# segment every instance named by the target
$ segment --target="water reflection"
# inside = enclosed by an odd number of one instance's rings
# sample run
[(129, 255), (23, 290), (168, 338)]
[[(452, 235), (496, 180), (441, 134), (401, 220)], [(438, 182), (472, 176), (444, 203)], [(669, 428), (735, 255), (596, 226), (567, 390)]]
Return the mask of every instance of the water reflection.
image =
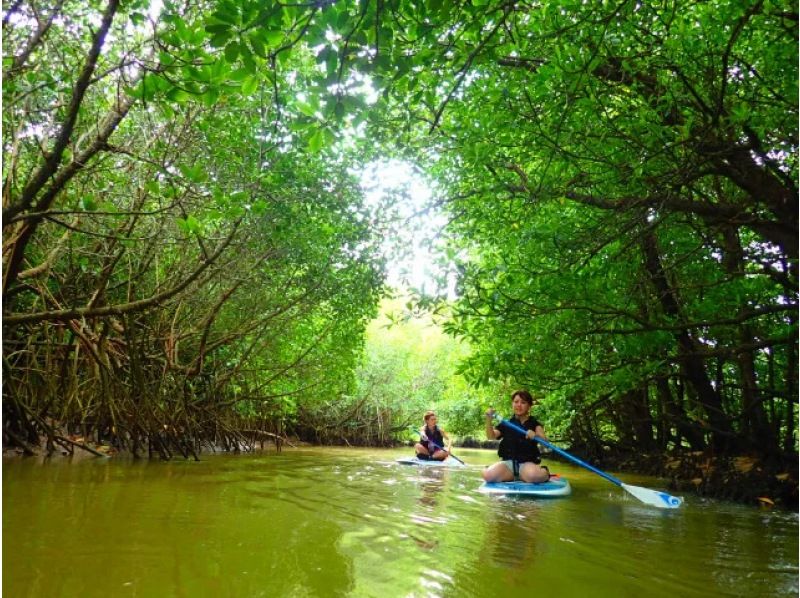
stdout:
[(411, 515), (411, 520), (419, 529), (409, 533), (409, 537), (413, 539), (417, 546), (424, 551), (434, 551), (439, 545), (439, 536), (436, 526), (448, 523), (446, 518), (436, 516), (438, 503), (437, 496), (441, 493), (444, 486), (443, 480), (447, 472), (443, 470), (428, 469), (420, 471), (418, 487), (421, 492), (417, 500), (418, 507)]
[(422, 481), (419, 485), (422, 494), (418, 500), (423, 509), (432, 510), (436, 507), (437, 503), (436, 497), (442, 490), (443, 486), (443, 479), (447, 472), (442, 470), (438, 471), (432, 469), (420, 472), (420, 477)]
[(488, 519), (491, 530), (489, 536), (490, 542), (488, 551), (492, 564), (513, 574), (521, 569), (521, 564), (531, 564), (537, 555), (537, 538), (536, 519), (539, 514), (539, 506), (534, 500), (527, 500), (512, 500), (498, 501), (504, 506), (490, 510)]

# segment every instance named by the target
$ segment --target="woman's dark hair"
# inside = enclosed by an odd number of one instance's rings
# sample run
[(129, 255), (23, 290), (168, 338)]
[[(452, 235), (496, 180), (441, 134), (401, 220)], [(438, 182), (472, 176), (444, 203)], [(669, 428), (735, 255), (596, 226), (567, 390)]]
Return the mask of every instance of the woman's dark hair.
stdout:
[(525, 390), (517, 390), (512, 394), (511, 398), (512, 402), (514, 398), (518, 396), (525, 402), (532, 406), (533, 404), (533, 398), (529, 391)]

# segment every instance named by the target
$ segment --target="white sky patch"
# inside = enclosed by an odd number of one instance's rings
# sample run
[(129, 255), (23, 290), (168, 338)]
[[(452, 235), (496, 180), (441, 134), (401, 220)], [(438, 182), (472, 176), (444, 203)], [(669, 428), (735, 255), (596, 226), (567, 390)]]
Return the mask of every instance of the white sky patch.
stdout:
[(361, 184), (366, 196), (367, 204), (378, 213), (379, 226), (384, 232), (383, 250), (388, 259), (388, 285), (398, 289), (414, 288), (432, 294), (441, 286), (436, 279), (446, 278), (446, 291), (450, 297), (454, 295), (454, 281), (437, 262), (436, 239), (441, 235), (447, 219), (433, 204), (434, 193), (419, 171), (412, 164), (398, 160), (369, 163), (361, 173)]

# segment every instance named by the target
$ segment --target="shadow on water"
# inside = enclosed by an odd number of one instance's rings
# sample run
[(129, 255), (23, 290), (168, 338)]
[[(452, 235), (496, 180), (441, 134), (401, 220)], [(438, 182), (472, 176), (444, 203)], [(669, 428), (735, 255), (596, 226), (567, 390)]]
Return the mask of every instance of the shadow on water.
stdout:
[[(147, 463), (92, 461), (71, 464), (28, 461), (7, 463), (3, 467), (3, 592), (9, 596), (377, 596), (488, 596), (535, 594), (545, 588), (557, 596), (706, 596), (710, 595), (797, 596), (797, 515), (693, 499), (677, 512), (650, 509), (595, 475), (558, 464), (573, 485), (573, 496), (563, 499), (504, 498), (477, 493), (481, 468), (496, 459), (490, 451), (462, 451), (467, 469), (421, 468), (394, 463), (402, 451), (354, 449), (309, 449), (273, 454), (209, 457), (200, 462)], [(659, 481), (643, 479), (642, 485), (657, 485)]]

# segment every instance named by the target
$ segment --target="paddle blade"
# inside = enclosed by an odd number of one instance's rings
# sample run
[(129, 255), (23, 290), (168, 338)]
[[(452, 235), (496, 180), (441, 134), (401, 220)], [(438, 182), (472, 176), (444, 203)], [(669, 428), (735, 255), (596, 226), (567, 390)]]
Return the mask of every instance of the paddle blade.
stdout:
[(622, 483), (621, 487), (641, 501), (654, 507), (668, 509), (676, 509), (680, 507), (683, 501), (681, 497), (675, 497), (663, 492), (658, 491), (642, 487), (634, 486)]

